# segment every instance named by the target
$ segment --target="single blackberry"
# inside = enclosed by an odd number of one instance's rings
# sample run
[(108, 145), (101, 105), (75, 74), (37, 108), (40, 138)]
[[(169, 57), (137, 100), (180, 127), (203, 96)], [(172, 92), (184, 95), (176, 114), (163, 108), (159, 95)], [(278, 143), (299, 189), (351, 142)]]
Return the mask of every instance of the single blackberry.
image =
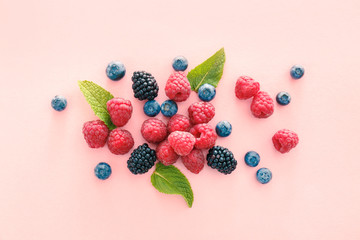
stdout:
[(144, 71), (137, 71), (133, 73), (132, 80), (133, 81), (132, 88), (134, 93), (134, 97), (140, 99), (138, 100), (143, 100), (148, 99), (146, 100), (151, 100), (155, 99), (158, 95), (158, 92), (159, 88), (157, 83), (155, 79), (151, 74)]
[(134, 174), (142, 174), (148, 172), (148, 170), (152, 168), (153, 167), (156, 160), (156, 154), (155, 150), (151, 149), (146, 142), (144, 144), (139, 146), (132, 152), (130, 157), (128, 161), (127, 162), (127, 166), (130, 171)]
[(226, 148), (225, 148), (221, 146), (213, 146), (209, 151), (206, 158), (207, 160), (207, 164), (212, 168), (216, 169), (220, 172), (226, 174), (231, 174), (233, 170), (235, 170), (237, 163), (232, 152)]

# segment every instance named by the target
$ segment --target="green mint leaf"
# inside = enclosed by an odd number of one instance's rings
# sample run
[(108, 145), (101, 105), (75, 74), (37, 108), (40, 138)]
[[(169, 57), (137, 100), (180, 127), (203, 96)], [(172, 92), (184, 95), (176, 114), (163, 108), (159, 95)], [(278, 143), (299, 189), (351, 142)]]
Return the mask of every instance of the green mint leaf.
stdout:
[(154, 172), (151, 176), (151, 181), (153, 186), (160, 192), (168, 194), (173, 194), (182, 195), (190, 208), (192, 206), (194, 198), (192, 189), (188, 180), (180, 171), (179, 169), (172, 165), (168, 166), (163, 165), (163, 164), (159, 162), (156, 164), (156, 168)]
[(193, 69), (188, 73), (187, 77), (190, 83), (191, 87), (192, 90), (197, 92), (200, 86), (206, 83), (213, 85), (216, 88), (221, 78), (223, 73), (223, 69), (225, 61), (225, 53), (224, 48), (219, 49), (215, 54), (199, 65)]
[(84, 80), (85, 81), (78, 81), (78, 84), (81, 90), (87, 101), (90, 105), (96, 116), (97, 116), (107, 125), (110, 130), (115, 129), (116, 127), (112, 122), (108, 110), (107, 112), (107, 107), (106, 102), (115, 97), (112, 94), (93, 82)]

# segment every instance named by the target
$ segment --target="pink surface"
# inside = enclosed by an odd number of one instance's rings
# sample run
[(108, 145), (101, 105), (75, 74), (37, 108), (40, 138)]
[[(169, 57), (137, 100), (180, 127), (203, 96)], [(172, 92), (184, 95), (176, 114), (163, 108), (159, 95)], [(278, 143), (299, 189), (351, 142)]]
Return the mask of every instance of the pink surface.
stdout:
[[(0, 92), (1, 126), (0, 239), (182, 239), (360, 239), (359, 143), (360, 101), (359, 95), (360, 17), (360, 2), (356, 0), (291, 1), (287, 0), (261, 1), (165, 1), (125, 1), (105, 0), (95, 4), (90, 1), (20, 1), (0, 0), (0, 77), (2, 85)], [(155, 76), (161, 87), (159, 102), (167, 99), (163, 90), (167, 77), (171, 74), (171, 59), (180, 54), (188, 57), (190, 70), (224, 45), (227, 58), (224, 73), (213, 102), (217, 110), (213, 126), (220, 120), (228, 120), (234, 125), (231, 137), (218, 140), (218, 144), (230, 147), (239, 162), (237, 170), (227, 177), (207, 167), (198, 175), (190, 174), (179, 161), (176, 165), (190, 179), (195, 195), (194, 207), (189, 209), (181, 196), (162, 195), (151, 186), (149, 173), (139, 176), (131, 175), (126, 166), (127, 156), (115, 156), (106, 149), (94, 150), (88, 148), (81, 133), (83, 121), (96, 119), (77, 86), (77, 80), (91, 80), (111, 91), (114, 95), (130, 99), (134, 106), (134, 116), (125, 127), (133, 133), (136, 146), (144, 142), (139, 131), (142, 121), (146, 119), (142, 111), (142, 103), (134, 99), (130, 90), (132, 71), (145, 69)], [(293, 99), (288, 107), (276, 106), (274, 116), (263, 121), (252, 117), (249, 108), (250, 102), (237, 100), (233, 93), (236, 78), (243, 74), (260, 81), (262, 90), (268, 91), (274, 97), (278, 91), (288, 91)], [(271, 142), (272, 135), (281, 128), (289, 128), (299, 133), (300, 143), (297, 148), (283, 155), (275, 151)], [(256, 168), (248, 168), (243, 161), (243, 156), (249, 150), (257, 150), (262, 158), (259, 167), (269, 167), (273, 173), (273, 180), (267, 185), (260, 185), (255, 178)], [(122, 60), (128, 71), (123, 81), (111, 82), (103, 71), (110, 60)], [(114, 174), (106, 181), (97, 180), (92, 171), (99, 161), (110, 162)], [(57, 94), (66, 95), (69, 107), (63, 112), (55, 112), (50, 106), (50, 99)], [(295, 81), (289, 77), (289, 69), (294, 64), (302, 64), (307, 71), (301, 80)], [(188, 102), (179, 104), (180, 112), (185, 114), (188, 104), (198, 100), (193, 92)]]

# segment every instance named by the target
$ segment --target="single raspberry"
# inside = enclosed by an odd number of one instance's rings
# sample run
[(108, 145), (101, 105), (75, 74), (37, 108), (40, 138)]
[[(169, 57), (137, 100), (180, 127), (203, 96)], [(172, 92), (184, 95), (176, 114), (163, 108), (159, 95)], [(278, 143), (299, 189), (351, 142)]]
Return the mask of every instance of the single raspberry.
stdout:
[(103, 121), (99, 120), (93, 120), (95, 121), (91, 121), (84, 123), (82, 131), (85, 139), (90, 148), (98, 148), (103, 147), (106, 143), (107, 138), (109, 134), (109, 130), (105, 123)]
[(168, 120), (167, 129), (169, 133), (176, 131), (184, 131), (188, 132), (189, 131), (191, 126), (189, 118), (183, 115), (177, 114), (170, 118), (169, 122)]
[(169, 99), (173, 100), (177, 102), (181, 102), (187, 100), (190, 95), (191, 89), (190, 84), (184, 72), (176, 72), (172, 73), (167, 81), (165, 88), (165, 92)]
[(190, 129), (190, 132), (196, 139), (195, 147), (198, 149), (203, 149), (210, 148), (214, 146), (217, 138), (217, 135), (215, 131), (210, 125), (206, 124), (198, 124), (196, 125)]
[(197, 174), (204, 168), (205, 162), (205, 158), (201, 150), (197, 149), (194, 149), (186, 156), (181, 157), (183, 163), (186, 168), (193, 173)]
[(116, 128), (110, 132), (107, 144), (110, 151), (114, 154), (119, 155), (127, 154), (134, 145), (134, 140), (130, 132), (126, 130), (118, 128)]
[(256, 95), (258, 92), (260, 88), (260, 84), (251, 78), (247, 76), (240, 76), (237, 81), (236, 84), (235, 91), (236, 97), (243, 100), (243, 99), (247, 99), (252, 97)]
[(286, 153), (290, 151), (293, 148), (295, 148), (299, 141), (298, 135), (294, 132), (290, 130), (286, 129), (282, 129), (282, 130), (277, 131), (272, 138), (272, 139), (275, 149), (282, 153)]
[(164, 123), (160, 120), (156, 118), (151, 118), (143, 122), (141, 129), (141, 133), (144, 139), (150, 143), (158, 143), (164, 140), (167, 136), (167, 129), (165, 123)]
[(253, 99), (251, 105), (251, 111), (254, 116), (258, 118), (266, 118), (272, 115), (274, 110), (274, 105), (273, 100), (269, 95), (268, 93), (261, 91), (257, 93)]
[(196, 140), (194, 136), (191, 134), (187, 132), (180, 131), (177, 131), (173, 132), (169, 135), (168, 140), (171, 146), (177, 154), (181, 156), (185, 156), (189, 154), (193, 148), (195, 144)]
[(156, 155), (158, 160), (162, 163), (167, 166), (175, 163), (179, 157), (171, 146), (168, 140), (165, 140), (159, 144), (156, 149)]
[(208, 123), (215, 115), (215, 108), (211, 103), (207, 102), (195, 102), (197, 103), (193, 103), (188, 109), (189, 116), (190, 120), (193, 124)]
[(107, 102), (107, 109), (110, 115), (111, 119), (111, 120), (117, 127), (121, 127), (125, 125), (129, 120), (131, 117), (133, 109), (130, 101), (120, 98), (113, 98)]

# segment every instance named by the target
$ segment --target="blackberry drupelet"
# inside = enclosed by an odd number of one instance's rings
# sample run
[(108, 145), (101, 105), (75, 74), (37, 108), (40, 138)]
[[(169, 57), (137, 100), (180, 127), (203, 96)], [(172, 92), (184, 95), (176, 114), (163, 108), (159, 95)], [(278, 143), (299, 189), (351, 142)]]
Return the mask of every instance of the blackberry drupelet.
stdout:
[(231, 174), (236, 168), (237, 162), (234, 157), (233, 153), (229, 150), (228, 149), (221, 146), (213, 146), (209, 151), (206, 158), (207, 160), (207, 164), (212, 168), (216, 169), (220, 172), (224, 174)]
[(132, 80), (133, 81), (132, 88), (134, 93), (134, 97), (140, 99), (138, 100), (143, 100), (148, 99), (146, 100), (151, 100), (155, 99), (158, 95), (158, 92), (159, 88), (157, 83), (155, 79), (151, 74), (144, 71), (137, 71), (133, 73)]
[(148, 170), (152, 168), (153, 167), (156, 160), (156, 154), (155, 150), (151, 149), (146, 142), (144, 144), (139, 146), (132, 152), (130, 157), (128, 161), (127, 162), (127, 166), (130, 171), (134, 174), (142, 174), (148, 172)]

